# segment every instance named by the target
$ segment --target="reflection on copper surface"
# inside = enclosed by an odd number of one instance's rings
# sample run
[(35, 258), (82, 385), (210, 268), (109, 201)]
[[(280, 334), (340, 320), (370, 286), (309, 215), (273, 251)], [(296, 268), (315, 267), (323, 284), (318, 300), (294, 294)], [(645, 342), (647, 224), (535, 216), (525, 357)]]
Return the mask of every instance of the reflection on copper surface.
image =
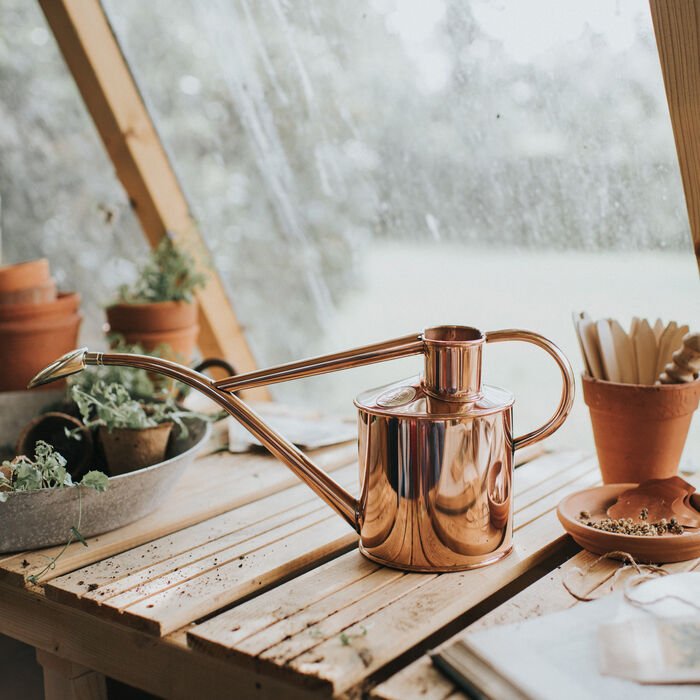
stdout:
[[(527, 331), (508, 330), (485, 333), (467, 326), (441, 326), (397, 339), (215, 381), (191, 369), (166, 360), (140, 355), (76, 351), (58, 360), (36, 377), (33, 384), (45, 383), (95, 364), (127, 366), (145, 369), (180, 380), (215, 400), (295, 473), (360, 534), (360, 550), (371, 559), (390, 566), (417, 571), (450, 571), (482, 566), (502, 558), (511, 550), (513, 525), (512, 483), (514, 450), (547, 437), (563, 423), (573, 403), (574, 378), (569, 363), (556, 346), (543, 337)], [(358, 412), (359, 499), (353, 497), (290, 442), (269, 427), (233, 391), (421, 353), (425, 356), (424, 375), (360, 394), (355, 401)], [(547, 423), (521, 437), (512, 438), (512, 395), (507, 391), (481, 384), (481, 356), (485, 343), (517, 340), (535, 344), (551, 354), (561, 370), (563, 386), (558, 408)]]

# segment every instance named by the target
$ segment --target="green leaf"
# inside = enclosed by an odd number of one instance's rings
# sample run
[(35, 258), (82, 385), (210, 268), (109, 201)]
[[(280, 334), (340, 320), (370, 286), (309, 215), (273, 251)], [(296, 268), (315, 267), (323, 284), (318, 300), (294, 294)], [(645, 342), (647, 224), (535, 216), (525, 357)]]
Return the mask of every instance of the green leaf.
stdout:
[(18, 491), (25, 491), (36, 490), (42, 488), (42, 472), (38, 465), (24, 457), (16, 464), (14, 472), (14, 488)]
[(85, 547), (89, 547), (86, 541), (82, 535), (77, 529), (74, 525), (70, 529), (71, 534), (74, 538), (76, 540), (83, 544)]
[(100, 471), (92, 470), (85, 474), (80, 482), (80, 486), (91, 488), (99, 492), (103, 492), (106, 491), (109, 485), (109, 481), (107, 475)]

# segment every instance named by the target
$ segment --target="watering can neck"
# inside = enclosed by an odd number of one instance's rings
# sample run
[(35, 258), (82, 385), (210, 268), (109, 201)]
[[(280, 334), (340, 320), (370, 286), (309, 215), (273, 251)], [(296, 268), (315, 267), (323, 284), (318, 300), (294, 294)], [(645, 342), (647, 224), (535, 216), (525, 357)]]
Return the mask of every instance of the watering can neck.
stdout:
[(478, 399), (482, 394), (481, 368), (483, 346), (486, 338), (484, 334), (476, 328), (461, 326), (441, 326), (427, 329), (423, 332), (424, 354), (424, 366), (423, 387), (425, 392), (437, 400), (451, 402), (470, 402)]

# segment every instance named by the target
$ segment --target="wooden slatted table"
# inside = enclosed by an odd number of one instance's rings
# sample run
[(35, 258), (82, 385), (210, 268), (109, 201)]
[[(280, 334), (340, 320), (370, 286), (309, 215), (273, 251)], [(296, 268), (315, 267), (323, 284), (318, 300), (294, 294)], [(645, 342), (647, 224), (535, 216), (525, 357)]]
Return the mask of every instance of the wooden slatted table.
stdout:
[[(26, 577), (42, 569), (52, 551), (24, 553), (0, 558), (0, 632), (35, 646), (44, 669), (47, 698), (104, 698), (104, 675), (167, 698), (359, 697), (462, 628), (477, 611), (486, 611), (575, 552), (553, 512), (563, 495), (599, 482), (596, 461), (579, 453), (544, 454), (515, 470), (515, 551), (492, 567), (445, 575), (406, 573), (377, 566), (357, 553), (355, 533), (282, 465), (269, 456), (218, 454), (199, 457), (159, 511), (123, 529), (71, 545), (37, 587), (26, 583)], [(357, 488), (355, 445), (346, 445), (315, 452), (314, 458), (350, 489)]]

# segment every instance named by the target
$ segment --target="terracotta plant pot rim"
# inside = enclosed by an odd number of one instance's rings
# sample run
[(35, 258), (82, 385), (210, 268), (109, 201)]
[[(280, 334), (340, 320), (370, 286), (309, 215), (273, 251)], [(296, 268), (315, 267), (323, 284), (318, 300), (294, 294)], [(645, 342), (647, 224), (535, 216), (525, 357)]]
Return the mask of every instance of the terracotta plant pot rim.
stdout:
[(76, 292), (60, 292), (54, 301), (39, 303), (29, 303), (0, 305), (0, 323), (8, 321), (34, 320), (40, 318), (64, 316), (76, 312), (80, 304), (80, 295)]
[(632, 392), (641, 390), (651, 392), (668, 392), (687, 391), (689, 387), (700, 386), (700, 378), (692, 382), (684, 384), (656, 384), (652, 385), (623, 383), (596, 379), (585, 374), (581, 374), (582, 381), (590, 385), (602, 385), (619, 388), (619, 390)]
[(24, 321), (0, 321), (0, 334), (24, 335), (51, 331), (52, 332), (71, 327), (80, 323), (83, 317), (81, 313), (75, 313), (68, 316), (62, 316), (23, 320)]
[(697, 408), (700, 401), (700, 380), (685, 384), (659, 385), (624, 384), (597, 380), (584, 375), (582, 379), (584, 400), (590, 411), (595, 413), (637, 415), (640, 419), (657, 420), (667, 419), (683, 415), (692, 414)]
[(56, 301), (57, 297), (56, 282), (51, 278), (44, 283), (16, 290), (0, 290), (0, 305), (12, 305), (14, 306), (28, 304), (46, 304)]
[(0, 291), (15, 291), (41, 285), (49, 280), (50, 274), (49, 261), (45, 258), (39, 258), (39, 259), (27, 261), (0, 267)]

